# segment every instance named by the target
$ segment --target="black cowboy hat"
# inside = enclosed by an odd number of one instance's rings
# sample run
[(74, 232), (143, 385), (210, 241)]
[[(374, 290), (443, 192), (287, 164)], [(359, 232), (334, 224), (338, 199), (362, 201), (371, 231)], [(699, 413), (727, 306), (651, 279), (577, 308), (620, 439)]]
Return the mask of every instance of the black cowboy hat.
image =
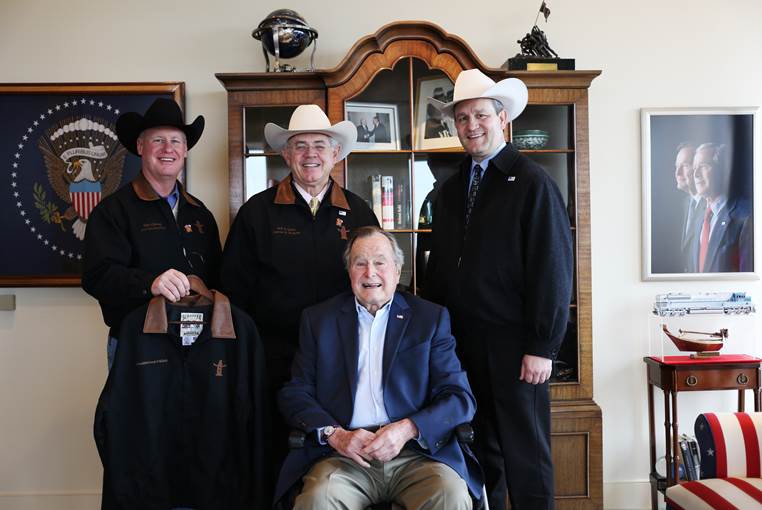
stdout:
[(143, 116), (136, 112), (126, 112), (119, 117), (116, 122), (116, 133), (120, 142), (132, 153), (138, 155), (136, 140), (142, 132), (148, 129), (161, 126), (167, 126), (179, 129), (185, 133), (188, 149), (192, 148), (198, 141), (204, 129), (205, 121), (201, 114), (190, 124), (186, 125), (180, 107), (175, 101), (165, 98), (157, 98)]

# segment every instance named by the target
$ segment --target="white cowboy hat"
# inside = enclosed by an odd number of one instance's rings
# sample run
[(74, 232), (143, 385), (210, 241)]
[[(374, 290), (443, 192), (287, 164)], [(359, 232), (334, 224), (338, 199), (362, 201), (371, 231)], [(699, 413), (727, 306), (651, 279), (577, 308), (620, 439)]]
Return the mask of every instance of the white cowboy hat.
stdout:
[(496, 83), (478, 69), (463, 70), (457, 77), (454, 88), (453, 101), (446, 103), (429, 97), (427, 101), (448, 117), (454, 117), (454, 108), (457, 103), (465, 100), (483, 98), (489, 98), (499, 100), (507, 113), (508, 121), (512, 121), (522, 113), (528, 103), (528, 91), (526, 86), (521, 80), (514, 78), (508, 78)]
[(345, 158), (352, 150), (357, 139), (357, 129), (351, 121), (342, 121), (332, 126), (327, 116), (317, 104), (299, 105), (291, 116), (288, 129), (284, 129), (273, 123), (266, 124), (264, 131), (266, 141), (274, 150), (279, 151), (283, 148), (291, 137), (301, 133), (320, 133), (335, 139), (340, 146), (339, 161)]

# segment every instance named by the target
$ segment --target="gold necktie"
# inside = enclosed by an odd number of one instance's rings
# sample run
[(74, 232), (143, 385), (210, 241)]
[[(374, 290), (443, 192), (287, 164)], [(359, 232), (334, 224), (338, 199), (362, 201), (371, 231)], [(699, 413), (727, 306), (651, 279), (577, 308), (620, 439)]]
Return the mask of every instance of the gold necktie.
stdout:
[(313, 216), (313, 218), (316, 214), (320, 203), (317, 197), (313, 197), (310, 199), (309, 206), (310, 210)]

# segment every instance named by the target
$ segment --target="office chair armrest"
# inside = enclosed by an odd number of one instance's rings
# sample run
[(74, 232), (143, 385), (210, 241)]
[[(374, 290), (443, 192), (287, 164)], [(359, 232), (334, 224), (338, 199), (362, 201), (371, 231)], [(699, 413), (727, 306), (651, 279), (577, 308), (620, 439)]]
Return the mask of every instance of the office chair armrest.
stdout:
[(305, 431), (298, 429), (292, 429), (290, 433), (289, 432), (288, 445), (289, 449), (295, 449), (304, 448), (307, 437), (307, 433)]
[(464, 444), (472, 444), (474, 441), (474, 431), (471, 423), (464, 423), (457, 426), (455, 430), (456, 437), (459, 443)]

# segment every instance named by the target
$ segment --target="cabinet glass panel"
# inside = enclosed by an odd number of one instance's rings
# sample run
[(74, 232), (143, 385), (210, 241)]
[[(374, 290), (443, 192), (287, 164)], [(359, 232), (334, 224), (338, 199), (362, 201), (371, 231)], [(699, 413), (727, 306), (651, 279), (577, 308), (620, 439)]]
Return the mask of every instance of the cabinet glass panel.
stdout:
[(553, 370), (551, 378), (551, 382), (558, 383), (575, 383), (579, 381), (578, 335), (577, 310), (575, 306), (570, 309), (569, 320), (566, 335), (561, 345), (557, 358), (553, 364)]
[(244, 135), (245, 145), (244, 147), (245, 155), (256, 154), (261, 154), (265, 152), (273, 152), (273, 149), (266, 144), (264, 137), (264, 127), (267, 123), (272, 122), (283, 127), (288, 127), (291, 115), (297, 106), (278, 106), (276, 107), (252, 107), (244, 109)]
[(281, 156), (250, 156), (245, 159), (245, 165), (244, 202), (253, 195), (270, 187), (276, 185), (290, 173), (290, 170)]
[(575, 153), (527, 153), (527, 155), (544, 168), (555, 182), (560, 191), (569, 215), (569, 219), (572, 226), (575, 226)]
[(574, 105), (528, 105), (525, 110), (513, 123), (513, 141), (517, 148), (523, 150), (571, 150), (575, 149), (574, 140)]
[(358, 145), (356, 150), (411, 150), (410, 80), (410, 59), (400, 59), (392, 70), (379, 71), (362, 92), (345, 102), (345, 118), (353, 122), (358, 127)]
[(464, 153), (434, 153), (418, 153), (414, 154), (413, 173), (413, 211), (417, 229), (430, 229), (432, 223), (433, 203), (438, 193), (439, 186), (458, 171), (459, 165), (464, 158)]
[(411, 194), (410, 179), (410, 153), (393, 154), (361, 154), (355, 153), (348, 156), (346, 185), (347, 189), (362, 197), (375, 212), (382, 227), (387, 230), (404, 230), (412, 228)]
[(404, 263), (400, 277), (399, 286), (404, 290), (412, 292), (413, 290), (413, 268), (415, 263), (413, 256), (413, 233), (395, 233), (393, 234), (404, 254)]
[(422, 61), (418, 59), (412, 59), (413, 79), (413, 109), (415, 149), (420, 150), (443, 148), (457, 148), (462, 147), (457, 137), (454, 121), (450, 118), (442, 115), (437, 108), (427, 103), (430, 96), (442, 102), (451, 102), (453, 97), (453, 83), (445, 73), (437, 69), (431, 69)]

